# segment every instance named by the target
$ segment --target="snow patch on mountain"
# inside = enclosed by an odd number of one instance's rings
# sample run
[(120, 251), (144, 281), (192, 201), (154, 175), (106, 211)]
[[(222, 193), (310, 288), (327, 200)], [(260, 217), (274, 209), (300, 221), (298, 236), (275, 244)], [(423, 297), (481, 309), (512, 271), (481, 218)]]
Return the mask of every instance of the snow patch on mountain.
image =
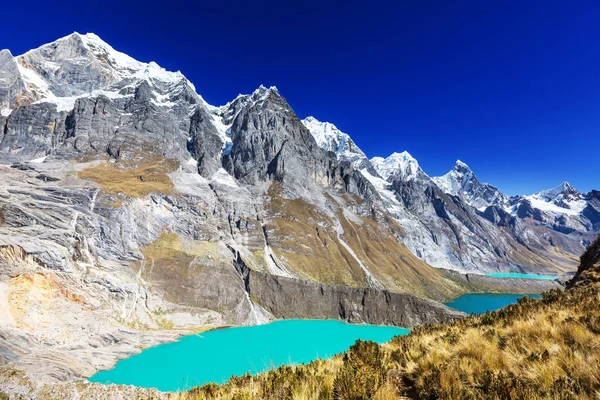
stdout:
[(17, 67), (22, 80), (27, 90), (35, 95), (35, 98), (43, 98), (51, 96), (56, 97), (50, 92), (48, 83), (29, 65), (25, 62), (22, 57), (17, 58)]
[(117, 51), (111, 47), (108, 43), (104, 42), (100, 37), (92, 33), (89, 33), (82, 35), (76, 32), (75, 35), (79, 35), (83, 42), (94, 55), (98, 58), (102, 58), (106, 59), (112, 68), (112, 71), (121, 79), (122, 79), (146, 68), (147, 64), (141, 62), (134, 59), (128, 55)]
[[(67, 36), (16, 57), (17, 65), (20, 76), (24, 83), (29, 98), (38, 103), (48, 102), (56, 105), (58, 111), (68, 111), (72, 110), (77, 99), (84, 97), (94, 97), (103, 95), (112, 99), (132, 96), (130, 89), (137, 87), (143, 81), (148, 81), (153, 89), (153, 97), (150, 101), (158, 107), (175, 107), (176, 103), (170, 100), (169, 94), (164, 94), (173, 91), (184, 83), (201, 99), (197, 94), (194, 85), (186, 79), (180, 71), (172, 72), (166, 70), (154, 62), (144, 63), (116, 50), (93, 33), (82, 34), (76, 33)], [(110, 77), (108, 87), (80, 89), (73, 89), (73, 93), (66, 94), (53, 91), (52, 86), (52, 76), (42, 75), (38, 71), (50, 72), (50, 75), (56, 74), (65, 65), (46, 55), (52, 52), (64, 52), (68, 54), (63, 57), (71, 63), (89, 64), (91, 68), (98, 68), (104, 76)], [(121, 92), (130, 92), (122, 95)]]
[(349, 135), (339, 130), (334, 124), (327, 122), (323, 122), (312, 116), (310, 116), (302, 120), (303, 124), (311, 133), (317, 143), (322, 149), (335, 153), (338, 159), (351, 162), (356, 166), (359, 166), (367, 160), (366, 156), (350, 137)]
[(531, 203), (532, 207), (537, 208), (547, 213), (555, 214), (578, 215), (583, 211), (587, 204), (580, 192), (567, 182), (563, 182), (563, 183), (554, 188), (541, 191), (531, 195), (522, 197)]
[(374, 157), (370, 160), (372, 165), (380, 176), (386, 180), (393, 176), (401, 179), (405, 181), (413, 180), (419, 176), (419, 174), (425, 174), (420, 167), (418, 161), (406, 151), (399, 153), (395, 152), (386, 158), (380, 157)]
[(457, 160), (452, 170), (442, 176), (436, 177), (432, 177), (432, 179), (438, 186), (441, 189), (446, 193), (456, 196), (460, 196), (463, 191), (468, 187), (472, 186), (473, 181), (477, 179), (469, 166), (460, 160)]
[[(85, 96), (74, 96), (58, 97), (49, 91), (45, 98), (43, 98), (33, 103), (34, 104), (46, 103), (50, 103), (56, 105), (58, 112), (67, 112), (73, 110), (75, 103), (79, 98), (86, 97), (96, 97), (102, 95), (112, 99), (132, 97), (134, 95), (122, 95), (117, 92), (106, 90), (95, 90)], [(158, 103), (154, 100), (150, 100), (157, 105), (160, 105), (160, 103), (156, 104)]]
[(435, 240), (426, 226), (420, 221), (418, 216), (408, 211), (397, 197), (396, 193), (392, 190), (390, 182), (378, 177), (374, 176), (365, 169), (359, 171), (376, 189), (380, 196), (385, 208), (406, 232), (406, 236), (402, 238), (402, 242), (418, 257), (433, 266), (440, 268), (456, 270), (461, 270), (458, 262), (451, 257), (446, 250), (449, 244), (444, 242), (445, 238), (441, 236)]

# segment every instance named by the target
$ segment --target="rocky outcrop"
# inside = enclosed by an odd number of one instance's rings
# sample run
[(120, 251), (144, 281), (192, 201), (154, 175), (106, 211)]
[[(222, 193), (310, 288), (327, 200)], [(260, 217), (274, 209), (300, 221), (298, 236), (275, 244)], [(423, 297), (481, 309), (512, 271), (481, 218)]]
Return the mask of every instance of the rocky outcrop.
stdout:
[(9, 50), (0, 50), (0, 115), (4, 116), (4, 111), (17, 105), (19, 101), (19, 96), (23, 93), (25, 86), (19, 72), (16, 60), (12, 55)]
[(203, 176), (211, 176), (221, 168), (221, 157), (223, 148), (225, 144), (224, 138), (220, 136), (212, 121), (212, 117), (205, 108), (198, 106), (190, 119), (190, 125), (188, 149), (195, 160), (197, 160), (198, 172)]
[(225, 156), (224, 164), (228, 172), (242, 183), (255, 184), (261, 181), (274, 180), (282, 182), (285, 190), (298, 196), (302, 195), (298, 189), (305, 191), (312, 187), (331, 185), (331, 171), (337, 164), (336, 160), (318, 146), (307, 128), (303, 125), (276, 88), (262, 88), (253, 94), (253, 101), (239, 110), (231, 125), (231, 139), (233, 144), (229, 154)]
[(418, 325), (445, 322), (464, 317), (464, 313), (449, 308), (439, 303), (403, 293), (395, 293), (384, 290), (371, 288), (354, 288), (338, 285), (327, 285), (312, 281), (294, 279), (266, 274), (250, 270), (242, 266), (240, 271), (244, 277), (248, 292), (254, 302), (277, 318), (341, 319), (351, 323), (362, 323), (399, 326), (411, 329)]
[(580, 265), (574, 278), (568, 282), (567, 287), (570, 288), (577, 286), (587, 286), (595, 283), (600, 282), (600, 237), (598, 237), (588, 248), (580, 258)]

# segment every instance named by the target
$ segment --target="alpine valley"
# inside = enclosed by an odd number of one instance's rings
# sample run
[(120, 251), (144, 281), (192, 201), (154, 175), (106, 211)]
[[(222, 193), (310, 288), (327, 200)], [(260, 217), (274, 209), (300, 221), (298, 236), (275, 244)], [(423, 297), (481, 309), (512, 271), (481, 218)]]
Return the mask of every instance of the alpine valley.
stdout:
[[(468, 166), (459, 160), (447, 175), (430, 178), (407, 152), (369, 159), (346, 133), (313, 117), (301, 120), (275, 87), (262, 87), (218, 107), (208, 104), (181, 72), (168, 72), (155, 63), (143, 63), (117, 51), (94, 34), (73, 34), (15, 57), (7, 50), (0, 51), (0, 322), (0, 374), (22, 374), (21, 383), (0, 383), (0, 391), (30, 395), (41, 384), (49, 390), (87, 390), (81, 386), (65, 389), (66, 382), (79, 382), (146, 347), (213, 327), (257, 324), (281, 318), (339, 319), (355, 323), (394, 325), (411, 329), (419, 325), (457, 320), (465, 315), (440, 303), (470, 292), (536, 293), (561, 286), (562, 279), (576, 272), (580, 256), (600, 232), (600, 191), (581, 193), (567, 183), (532, 195), (508, 197), (490, 184), (480, 182)], [(484, 276), (494, 272), (558, 275), (558, 280), (503, 279)]]

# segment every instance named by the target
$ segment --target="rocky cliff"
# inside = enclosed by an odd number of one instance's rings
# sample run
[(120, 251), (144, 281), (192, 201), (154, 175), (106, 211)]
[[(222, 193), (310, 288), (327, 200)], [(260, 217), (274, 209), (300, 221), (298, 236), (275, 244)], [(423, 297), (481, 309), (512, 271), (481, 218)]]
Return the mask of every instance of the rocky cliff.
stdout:
[(571, 288), (579, 286), (588, 286), (598, 282), (600, 282), (600, 235), (588, 248), (584, 254), (580, 257), (580, 264), (576, 274), (572, 280), (568, 283), (567, 287)]

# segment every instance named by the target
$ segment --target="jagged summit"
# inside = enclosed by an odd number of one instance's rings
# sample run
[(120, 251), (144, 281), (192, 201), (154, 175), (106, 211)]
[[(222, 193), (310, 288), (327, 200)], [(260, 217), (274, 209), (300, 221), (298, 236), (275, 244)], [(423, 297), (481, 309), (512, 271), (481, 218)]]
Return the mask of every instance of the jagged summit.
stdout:
[(489, 184), (480, 182), (469, 166), (461, 160), (457, 160), (454, 165), (452, 170), (442, 176), (432, 178), (439, 188), (446, 193), (459, 197), (475, 208), (482, 210), (491, 205), (500, 205), (504, 206), (508, 199), (495, 187)]
[(459, 159), (457, 159), (454, 165), (453, 169), (459, 171), (463, 171), (467, 172), (468, 171), (472, 171), (470, 167)]
[(588, 204), (583, 195), (574, 187), (566, 181), (553, 188), (541, 191), (528, 196), (523, 196), (523, 199), (527, 200), (532, 206), (550, 214), (578, 215), (585, 209)]
[(166, 96), (164, 92), (178, 85), (188, 86), (191, 91), (195, 92), (195, 87), (179, 72), (169, 72), (154, 62), (144, 63), (116, 50), (97, 35), (92, 33), (81, 34), (76, 32), (15, 57), (6, 50), (0, 56), (0, 63), (4, 66), (0, 75), (0, 87), (7, 88), (8, 95), (2, 97), (5, 104), (1, 104), (5, 117), (19, 105), (37, 102), (48, 102), (56, 105), (58, 111), (68, 111), (72, 110), (78, 98), (103, 95), (113, 98), (131, 95), (133, 90), (145, 80), (157, 91), (156, 102), (166, 104), (160, 96)]
[(536, 196), (542, 198), (547, 201), (564, 200), (572, 199), (580, 197), (581, 193), (574, 187), (566, 181), (557, 186), (553, 188), (541, 191), (534, 194)]
[(242, 109), (267, 100), (272, 95), (276, 98), (282, 98), (276, 86), (267, 87), (262, 84), (250, 94), (239, 94), (232, 100), (221, 106), (212, 106), (207, 104), (207, 106), (211, 112), (219, 118), (217, 124), (221, 125), (223, 131), (229, 129), (235, 118)]
[(268, 87), (262, 84), (260, 84), (258, 88), (253, 91), (252, 93), (248, 94), (239, 93), (235, 98), (224, 105), (215, 108), (222, 109), (226, 109), (230, 107), (234, 103), (241, 99), (251, 99), (256, 100), (262, 98), (266, 96), (271, 92), (278, 94), (280, 94), (276, 86), (272, 86)]

